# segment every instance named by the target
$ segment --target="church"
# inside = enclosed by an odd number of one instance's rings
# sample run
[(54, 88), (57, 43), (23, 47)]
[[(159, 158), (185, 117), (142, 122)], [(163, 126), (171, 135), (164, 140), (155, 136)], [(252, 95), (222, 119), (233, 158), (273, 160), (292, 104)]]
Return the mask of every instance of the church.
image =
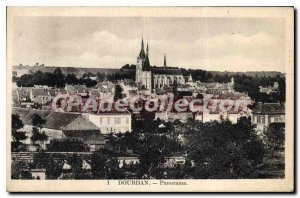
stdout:
[(145, 53), (143, 39), (142, 39), (140, 52), (137, 58), (136, 73), (136, 83), (144, 89), (151, 90), (149, 91), (153, 92), (153, 90), (159, 88), (157, 89), (173, 86), (175, 82), (179, 85), (181, 84), (185, 84), (185, 80), (183, 76), (182, 70), (177, 68), (173, 68), (167, 67), (166, 60), (166, 55), (164, 55), (164, 65), (160, 67), (151, 67), (149, 59), (149, 51), (148, 42), (146, 47), (146, 51)]

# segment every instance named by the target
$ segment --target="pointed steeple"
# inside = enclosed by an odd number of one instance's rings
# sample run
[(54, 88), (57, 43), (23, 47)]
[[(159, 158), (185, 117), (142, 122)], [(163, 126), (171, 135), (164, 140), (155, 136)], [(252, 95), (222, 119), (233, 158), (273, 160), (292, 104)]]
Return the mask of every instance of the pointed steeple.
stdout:
[(164, 66), (166, 69), (166, 54), (164, 54)]
[(146, 50), (147, 56), (149, 54), (148, 41), (147, 44)]
[(139, 54), (139, 58), (145, 58), (144, 44), (143, 39), (142, 37), (141, 48), (141, 50)]
[(188, 80), (188, 82), (193, 82), (192, 75), (190, 73)]
[(149, 50), (148, 43), (147, 41), (146, 52), (145, 61), (143, 66), (145, 67), (143, 69), (146, 71), (150, 71), (151, 69), (149, 58)]

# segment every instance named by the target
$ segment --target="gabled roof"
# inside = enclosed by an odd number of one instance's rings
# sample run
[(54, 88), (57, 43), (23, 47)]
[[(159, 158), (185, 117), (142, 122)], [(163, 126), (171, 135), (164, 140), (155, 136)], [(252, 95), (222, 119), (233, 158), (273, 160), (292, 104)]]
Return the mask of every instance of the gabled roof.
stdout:
[(96, 131), (100, 129), (94, 124), (88, 120), (88, 119), (81, 115), (82, 116), (79, 116), (74, 120), (63, 128), (63, 130), (80, 131), (87, 131), (94, 130)]
[(68, 85), (68, 83), (65, 87), (66, 90), (72, 92), (76, 92), (78, 91), (79, 93), (88, 92), (89, 89), (84, 85)]
[(36, 114), (45, 119), (52, 111), (48, 110), (32, 109), (29, 113), (22, 118), (23, 123), (27, 125), (32, 125), (32, 119), (34, 115), (35, 114)]
[(57, 130), (61, 130), (76, 119), (78, 117), (82, 115), (78, 113), (71, 113), (55, 112), (51, 112), (46, 118), (46, 123), (45, 128), (53, 129)]
[(31, 110), (32, 109), (24, 108), (14, 107), (16, 108), (12, 108), (12, 114), (16, 114), (20, 116), (21, 119), (28, 114)]

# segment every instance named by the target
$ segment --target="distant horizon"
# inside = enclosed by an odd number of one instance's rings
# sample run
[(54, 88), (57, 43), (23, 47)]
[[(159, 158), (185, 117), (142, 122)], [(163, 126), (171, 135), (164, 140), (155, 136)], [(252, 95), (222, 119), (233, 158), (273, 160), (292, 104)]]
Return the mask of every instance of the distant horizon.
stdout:
[[(20, 66), (19, 64), (17, 65), (13, 65), (13, 67), (41, 67), (56, 68), (68, 68), (85, 69), (99, 69), (116, 70), (120, 70), (123, 66), (127, 65), (126, 64), (120, 67), (121, 68), (116, 68), (98, 67), (93, 67), (75, 66), (57, 66), (43, 65), (45, 66), (38, 65), (40, 66), (32, 65), (24, 65)], [(211, 72), (219, 72), (240, 73), (245, 73), (249, 72), (256, 73), (261, 73), (266, 72), (270, 73), (274, 72), (278, 73), (285, 74), (285, 72), (278, 71), (272, 70), (274, 71), (268, 71), (264, 70), (260, 71), (252, 71), (254, 70), (246, 71), (230, 71), (226, 70), (222, 71), (218, 70), (210, 70), (198, 68), (188, 68), (177, 66), (166, 66), (169, 67), (177, 67), (177, 68), (189, 70), (189, 69), (194, 70), (201, 70)], [(151, 65), (151, 67), (162, 67), (164, 66)], [(136, 65), (134, 64), (128, 64), (131, 65)]]

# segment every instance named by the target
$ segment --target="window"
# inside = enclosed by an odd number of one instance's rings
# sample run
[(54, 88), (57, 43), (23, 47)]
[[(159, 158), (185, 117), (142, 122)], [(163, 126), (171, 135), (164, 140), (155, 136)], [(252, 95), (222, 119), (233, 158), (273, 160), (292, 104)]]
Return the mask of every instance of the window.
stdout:
[(90, 145), (90, 150), (91, 152), (96, 151), (96, 147), (93, 143), (93, 145)]
[(263, 115), (262, 117), (261, 115), (259, 123), (263, 123), (261, 124), (265, 123), (265, 119)]
[(129, 118), (126, 118), (126, 124), (129, 124)]
[(115, 124), (121, 124), (121, 118), (115, 118)]

